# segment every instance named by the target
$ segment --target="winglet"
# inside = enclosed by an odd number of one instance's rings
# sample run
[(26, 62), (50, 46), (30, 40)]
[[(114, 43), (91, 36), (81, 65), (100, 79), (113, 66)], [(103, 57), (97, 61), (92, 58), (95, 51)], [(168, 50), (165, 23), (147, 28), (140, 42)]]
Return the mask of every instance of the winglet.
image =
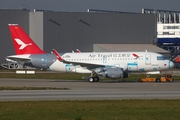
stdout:
[(54, 54), (59, 61), (64, 61), (64, 60), (54, 48), (53, 50), (52, 50)]
[(82, 52), (78, 49), (75, 50), (79, 53), (80, 53)]

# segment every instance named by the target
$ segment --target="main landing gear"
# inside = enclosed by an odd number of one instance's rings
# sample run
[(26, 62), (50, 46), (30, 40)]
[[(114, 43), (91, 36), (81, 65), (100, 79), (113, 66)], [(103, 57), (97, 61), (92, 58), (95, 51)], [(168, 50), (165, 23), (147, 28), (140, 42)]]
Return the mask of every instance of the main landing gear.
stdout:
[(98, 77), (96, 72), (92, 72), (91, 75), (90, 79), (89, 77), (89, 81), (90, 83), (94, 82), (98, 82), (99, 81), (99, 77)]
[(90, 83), (94, 82), (98, 82), (99, 81), (99, 77), (97, 76), (93, 77), (90, 77), (89, 80)]

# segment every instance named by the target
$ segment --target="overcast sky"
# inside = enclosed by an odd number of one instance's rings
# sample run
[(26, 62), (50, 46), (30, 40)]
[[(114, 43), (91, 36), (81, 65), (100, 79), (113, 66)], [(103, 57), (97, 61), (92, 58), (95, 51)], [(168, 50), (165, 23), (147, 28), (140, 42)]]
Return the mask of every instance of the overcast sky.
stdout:
[(74, 12), (86, 12), (88, 8), (89, 9), (108, 10), (114, 11), (133, 12), (141, 12), (141, 10), (142, 8), (153, 9), (163, 10), (180, 11), (180, 0), (0, 0), (0, 9), (19, 9), (26, 8), (30, 10), (36, 9), (47, 10), (59, 11)]

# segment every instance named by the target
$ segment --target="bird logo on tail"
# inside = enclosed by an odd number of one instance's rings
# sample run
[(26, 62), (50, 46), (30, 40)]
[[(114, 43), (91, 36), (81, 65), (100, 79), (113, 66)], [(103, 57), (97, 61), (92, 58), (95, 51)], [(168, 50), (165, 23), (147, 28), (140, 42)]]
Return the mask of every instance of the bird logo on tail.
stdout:
[(16, 41), (18, 45), (20, 45), (19, 51), (20, 50), (22, 50), (26, 47), (30, 45), (32, 45), (32, 43), (30, 43), (26, 44), (19, 39), (20, 38), (15, 38), (15, 42)]

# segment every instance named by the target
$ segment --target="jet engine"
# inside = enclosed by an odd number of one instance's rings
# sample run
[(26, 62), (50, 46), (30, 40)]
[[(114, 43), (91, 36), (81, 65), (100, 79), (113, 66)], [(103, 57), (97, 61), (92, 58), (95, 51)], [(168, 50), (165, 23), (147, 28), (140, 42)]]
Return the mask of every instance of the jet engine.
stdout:
[(107, 68), (105, 72), (104, 73), (104, 77), (114, 79), (123, 78), (123, 69), (121, 68)]

